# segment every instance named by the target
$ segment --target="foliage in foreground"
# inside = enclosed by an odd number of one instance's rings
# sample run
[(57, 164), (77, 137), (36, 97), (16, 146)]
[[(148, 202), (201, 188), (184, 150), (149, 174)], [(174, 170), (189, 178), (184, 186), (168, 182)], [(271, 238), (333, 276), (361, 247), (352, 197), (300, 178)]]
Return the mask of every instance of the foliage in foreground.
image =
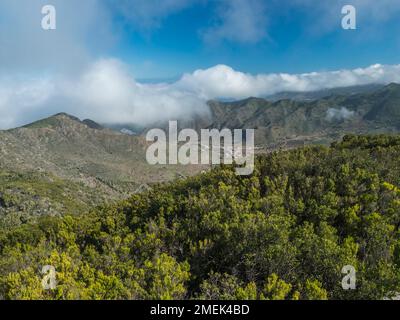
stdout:
[[(0, 234), (0, 298), (9, 299), (271, 299), (377, 299), (388, 298), (400, 292), (400, 138), (387, 136), (367, 137), (346, 136), (343, 141), (329, 147), (307, 147), (295, 150), (277, 152), (258, 158), (254, 174), (249, 177), (237, 177), (231, 167), (223, 167), (187, 180), (159, 186), (149, 192), (134, 196), (116, 206), (107, 206), (84, 215), (42, 218), (36, 223), (22, 225)], [(56, 267), (58, 284), (55, 290), (43, 291), (41, 269), (45, 264)], [(341, 281), (344, 276), (341, 272), (344, 265), (353, 265), (357, 271), (357, 290), (342, 290)]]

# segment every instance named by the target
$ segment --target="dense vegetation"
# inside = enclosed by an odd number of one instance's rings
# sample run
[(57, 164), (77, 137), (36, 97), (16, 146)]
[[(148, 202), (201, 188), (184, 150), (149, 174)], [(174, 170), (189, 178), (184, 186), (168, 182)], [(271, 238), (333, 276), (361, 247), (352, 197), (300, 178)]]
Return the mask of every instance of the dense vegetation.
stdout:
[[(43, 217), (37, 222), (15, 227), (0, 233), (0, 297), (7, 299), (183, 299), (192, 298), (215, 299), (387, 299), (400, 292), (400, 137), (391, 136), (360, 137), (347, 135), (342, 141), (329, 147), (318, 146), (275, 152), (258, 158), (254, 175), (247, 177), (237, 177), (232, 167), (222, 167), (186, 180), (159, 186), (148, 192), (134, 196), (118, 205), (102, 207), (86, 214), (58, 217)], [(45, 264), (56, 267), (58, 284), (55, 290), (42, 290), (40, 270)], [(357, 290), (344, 291), (341, 285), (342, 269), (346, 265), (353, 265), (357, 271)]]
[(68, 181), (57, 177), (48, 173), (28, 172), (17, 172), (0, 169), (0, 230), (10, 228), (25, 223), (35, 222), (37, 218), (43, 215), (50, 216), (59, 216), (72, 213), (76, 214), (85, 213), (95, 206), (104, 203), (108, 200), (102, 193), (92, 189), (82, 183)]

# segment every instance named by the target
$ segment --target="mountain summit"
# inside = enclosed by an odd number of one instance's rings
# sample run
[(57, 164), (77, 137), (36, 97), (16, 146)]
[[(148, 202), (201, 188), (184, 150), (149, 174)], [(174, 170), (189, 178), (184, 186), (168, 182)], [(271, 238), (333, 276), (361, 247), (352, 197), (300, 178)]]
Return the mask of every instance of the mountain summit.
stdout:
[(104, 128), (99, 124), (90, 119), (86, 119), (82, 121), (78, 118), (72, 115), (65, 113), (59, 113), (50, 117), (43, 119), (37, 121), (30, 124), (23, 126), (26, 128), (55, 128), (60, 127), (71, 126), (84, 125), (90, 128), (100, 130)]
[(81, 120), (74, 116), (64, 113), (60, 113), (55, 115), (15, 129), (0, 131), (0, 167), (6, 171), (29, 172), (39, 172), (49, 174), (59, 178), (81, 183), (88, 187), (93, 188), (114, 198), (119, 198), (133, 192), (142, 184), (149, 184), (174, 179), (177, 171), (187, 175), (200, 171), (202, 168), (183, 167), (166, 169), (161, 166), (152, 166), (148, 165), (145, 157), (147, 144), (144, 137), (125, 134), (102, 126), (91, 120)]

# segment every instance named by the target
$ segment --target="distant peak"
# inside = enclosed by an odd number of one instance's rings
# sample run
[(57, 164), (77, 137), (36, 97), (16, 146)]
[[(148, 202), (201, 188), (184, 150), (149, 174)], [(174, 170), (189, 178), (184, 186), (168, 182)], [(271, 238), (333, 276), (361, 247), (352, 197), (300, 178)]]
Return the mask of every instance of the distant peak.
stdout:
[(66, 117), (74, 121), (81, 122), (79, 118), (76, 117), (66, 113), (62, 112), (63, 113), (59, 113), (52, 116), (49, 118), (61, 118)]
[(398, 89), (400, 88), (400, 84), (392, 82), (393, 83), (388, 84), (385, 88), (390, 89)]
[(57, 127), (64, 123), (64, 124), (69, 122), (72, 121), (86, 126), (93, 129), (97, 129), (99, 130), (104, 128), (99, 124), (92, 120), (88, 119), (81, 121), (79, 118), (63, 112), (62, 113), (58, 113), (54, 115), (47, 118), (42, 119), (32, 123), (24, 126), (26, 128), (40, 128)]
[(394, 94), (398, 95), (400, 92), (400, 84), (392, 82), (392, 83), (389, 84), (384, 86), (379, 90), (375, 92), (379, 94), (383, 94), (385, 95), (390, 94), (390, 95)]
[(104, 128), (104, 127), (99, 124), (98, 123), (94, 121), (89, 119), (86, 119), (81, 122), (85, 124), (89, 127), (93, 129), (95, 129), (100, 130)]

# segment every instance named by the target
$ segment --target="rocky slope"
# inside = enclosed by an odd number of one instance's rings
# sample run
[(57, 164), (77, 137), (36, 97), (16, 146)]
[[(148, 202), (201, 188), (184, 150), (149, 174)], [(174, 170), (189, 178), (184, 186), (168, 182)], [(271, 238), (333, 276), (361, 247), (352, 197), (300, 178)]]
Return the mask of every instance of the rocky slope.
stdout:
[(58, 114), (49, 118), (18, 128), (0, 132), (0, 216), (8, 215), (7, 221), (25, 220), (29, 217), (44, 214), (58, 215), (67, 212), (79, 212), (104, 202), (124, 198), (133, 193), (147, 188), (152, 184), (176, 179), (181, 176), (187, 176), (200, 172), (203, 168), (188, 166), (149, 166), (145, 160), (146, 142), (143, 137), (128, 135), (105, 128), (90, 120), (81, 121), (77, 118), (66, 114)]
[[(127, 129), (123, 133), (118, 130), (106, 128), (90, 120), (82, 120), (67, 114), (59, 114), (19, 128), (0, 132), (0, 226), (21, 222), (42, 214), (58, 215), (66, 213), (83, 212), (96, 205), (108, 201), (124, 198), (130, 194), (148, 189), (154, 183), (173, 180), (195, 174), (207, 168), (198, 166), (149, 166), (145, 158), (147, 144), (144, 136), (147, 130), (156, 127), (167, 127), (167, 124), (156, 124), (135, 134)], [(181, 128), (191, 127), (197, 130), (204, 128), (256, 129), (256, 144), (261, 147), (258, 152), (263, 152), (281, 148), (287, 148), (316, 143), (327, 144), (340, 138), (347, 133), (395, 133), (400, 131), (400, 84), (391, 84), (384, 87), (371, 87), (369, 91), (365, 88), (359, 89), (339, 90), (328, 96), (312, 100), (305, 99), (272, 101), (266, 99), (252, 98), (235, 102), (209, 102), (211, 116), (178, 123)]]
[(262, 145), (272, 145), (278, 143), (326, 143), (339, 139), (346, 133), (385, 133), (398, 132), (400, 128), (400, 84), (392, 84), (369, 92), (357, 93), (349, 93), (338, 95), (331, 95), (324, 98), (310, 101), (282, 100), (277, 101), (255, 98), (250, 98), (242, 101), (226, 103), (214, 101), (209, 103), (212, 114), (212, 122), (208, 127), (223, 128), (251, 128), (256, 129), (256, 143)]

